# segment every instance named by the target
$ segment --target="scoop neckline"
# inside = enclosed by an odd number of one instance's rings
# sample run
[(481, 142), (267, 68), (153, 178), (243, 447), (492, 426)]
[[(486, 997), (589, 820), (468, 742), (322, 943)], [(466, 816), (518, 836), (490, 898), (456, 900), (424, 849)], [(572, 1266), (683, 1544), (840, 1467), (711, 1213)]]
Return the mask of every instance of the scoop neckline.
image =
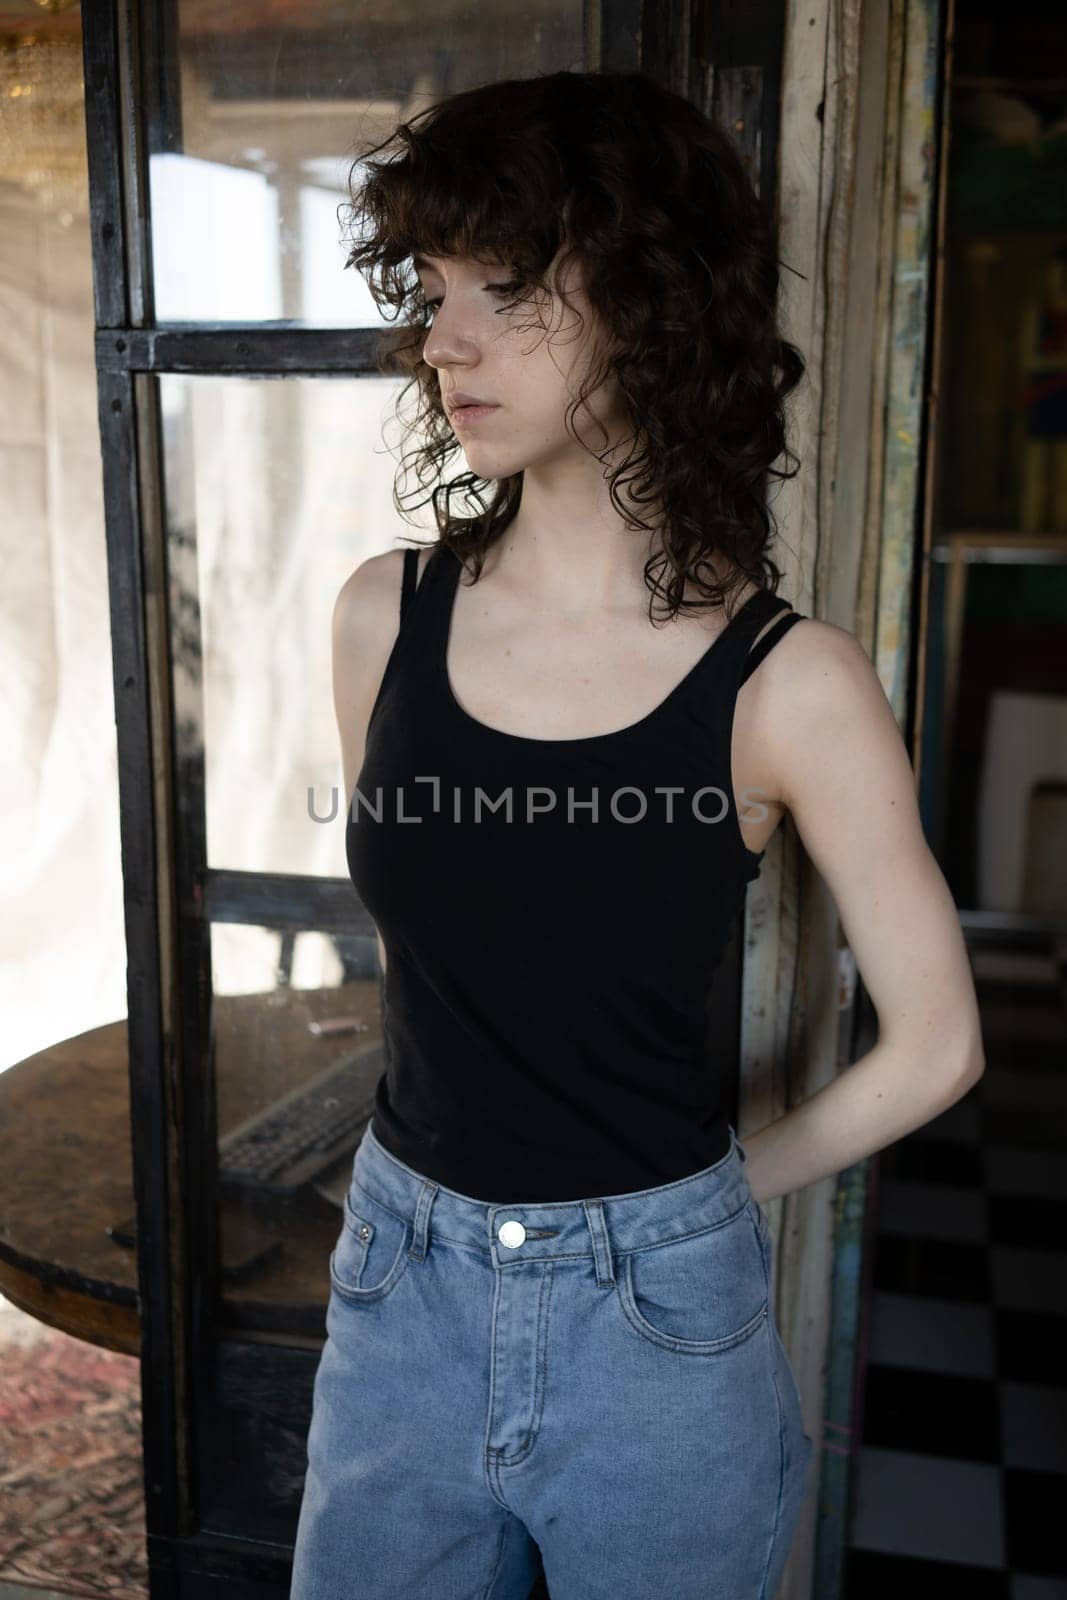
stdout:
[[(491, 738), (532, 747), (551, 748), (579, 748), (583, 746), (600, 745), (643, 728), (666, 710), (709, 659), (719, 644), (767, 590), (760, 588), (739, 608), (684, 675), (646, 715), (622, 727), (597, 734), (567, 738), (538, 738), (494, 728), (473, 716), (460, 703), (453, 689), (448, 668), (448, 656), (455, 596), (463, 570), (462, 563), (456, 558), (457, 571), (452, 579), (444, 610), (439, 659), (439, 674), (446, 699), (455, 712), (470, 726)], [(748, 852), (752, 857), (761, 856), (766, 852)]]

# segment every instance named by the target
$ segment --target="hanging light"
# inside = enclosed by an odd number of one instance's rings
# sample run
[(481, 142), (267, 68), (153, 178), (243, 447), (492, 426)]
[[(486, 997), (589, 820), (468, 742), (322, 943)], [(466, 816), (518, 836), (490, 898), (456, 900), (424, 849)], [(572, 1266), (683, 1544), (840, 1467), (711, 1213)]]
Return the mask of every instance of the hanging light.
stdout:
[[(79, 17), (73, 15), (59, 28), (28, 25), (0, 37), (0, 181), (16, 185), (50, 212), (86, 215), (88, 208), (88, 195), (82, 46)], [(38, 0), (34, 9), (55, 15), (75, 8), (78, 0)]]

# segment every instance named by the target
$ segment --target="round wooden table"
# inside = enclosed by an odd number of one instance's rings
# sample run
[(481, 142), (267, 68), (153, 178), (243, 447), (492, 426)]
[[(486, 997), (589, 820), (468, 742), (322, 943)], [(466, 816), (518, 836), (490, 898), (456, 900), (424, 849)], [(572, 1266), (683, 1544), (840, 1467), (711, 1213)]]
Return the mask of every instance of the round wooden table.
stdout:
[[(106, 1348), (140, 1355), (136, 1249), (119, 1246), (106, 1230), (134, 1217), (127, 1027), (122, 1019), (51, 1046), (0, 1073), (0, 1293), (44, 1323)], [(361, 1043), (380, 1042), (379, 986), (375, 979), (319, 990), (280, 989), (266, 994), (214, 998), (218, 1125), (221, 1135)], [(249, 1197), (220, 1190), (219, 1215), (222, 1268), (246, 1255), (250, 1230), (271, 1244), (270, 1260), (225, 1285), (220, 1315), (223, 1324), (280, 1336), (322, 1336), (329, 1290), (328, 1261), (342, 1220), (338, 1204), (307, 1185), (290, 1198)], [(345, 1015), (356, 1019), (356, 1030), (317, 1038), (308, 1024)]]

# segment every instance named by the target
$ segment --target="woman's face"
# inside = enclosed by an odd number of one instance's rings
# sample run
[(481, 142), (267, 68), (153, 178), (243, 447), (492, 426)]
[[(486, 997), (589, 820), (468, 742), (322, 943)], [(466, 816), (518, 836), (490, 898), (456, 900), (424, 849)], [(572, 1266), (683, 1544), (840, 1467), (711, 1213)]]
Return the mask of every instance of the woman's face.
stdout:
[[(442, 400), (472, 472), (483, 479), (498, 479), (585, 454), (566, 427), (567, 406), (577, 398), (580, 384), (603, 345), (604, 333), (582, 287), (578, 266), (573, 263), (564, 286), (575, 310), (568, 309), (560, 295), (555, 262), (550, 270), (551, 297), (507, 307), (519, 292), (507, 267), (460, 257), (415, 257), (426, 300), (438, 302), (425, 340), (423, 358), (438, 374)], [(609, 379), (574, 415), (572, 427), (588, 447), (601, 456), (629, 432), (614, 379)], [(461, 392), (494, 405), (490, 412), (471, 416), (453, 409), (452, 396)]]

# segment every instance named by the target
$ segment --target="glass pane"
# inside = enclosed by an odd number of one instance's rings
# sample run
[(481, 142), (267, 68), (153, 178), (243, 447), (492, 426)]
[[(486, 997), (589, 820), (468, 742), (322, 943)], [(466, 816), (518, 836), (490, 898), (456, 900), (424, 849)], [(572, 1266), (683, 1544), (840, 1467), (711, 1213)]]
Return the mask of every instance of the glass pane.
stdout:
[(583, 0), (528, 0), (519, 8), (470, 0), (404, 0), (338, 4), (313, 0), (295, 9), (270, 2), (253, 8), (208, 6), (201, 0), (181, 0), (177, 8), (179, 60), (171, 73), (154, 74), (153, 85), (164, 98), (152, 126), (157, 130), (149, 161), (156, 311), (159, 322), (279, 320), (313, 326), (380, 326), (383, 321), (361, 276), (345, 269), (339, 206), (345, 202), (348, 169), (357, 152), (384, 139), (398, 122), (440, 97), (491, 79), (583, 67)]
[(400, 518), (391, 500), (398, 458), (382, 440), (396, 440), (400, 423), (391, 422), (402, 380), (391, 378), (264, 380), (166, 375), (160, 378), (172, 602), (177, 620), (174, 647), (179, 718), (200, 718), (198, 678), (202, 681), (208, 866), (218, 869), (347, 876), (341, 816), (345, 802), (330, 669), (332, 608), (343, 582), (364, 558), (394, 546), (401, 536), (435, 535), (430, 507), (417, 514), (415, 527)]
[[(435, 527), (429, 506), (405, 522), (393, 506), (397, 398), (404, 380), (389, 377), (258, 379), (163, 375), (160, 382), (176, 718), (181, 751), (195, 765), (202, 745), (207, 868), (250, 874), (248, 894), (258, 893), (264, 874), (287, 874), (268, 897), (209, 925), (220, 1168), (219, 1216), (224, 1320), (232, 1327), (318, 1335), (328, 1290), (328, 1262), (353, 1156), (382, 1070), (377, 955), (373, 925), (359, 932), (360, 908), (344, 855), (344, 781), (332, 694), (331, 617), (338, 590), (362, 559), (396, 545), (400, 534), (433, 536)], [(354, 926), (339, 926), (325, 899), (321, 927), (313, 914), (325, 879), (341, 879)], [(297, 1165), (301, 1116), (321, 1117), (325, 1138)], [(196, 802), (186, 793), (187, 824), (196, 837)], [(259, 1119), (270, 1113), (281, 1146)], [(304, 1091), (327, 1075), (313, 1103)]]

